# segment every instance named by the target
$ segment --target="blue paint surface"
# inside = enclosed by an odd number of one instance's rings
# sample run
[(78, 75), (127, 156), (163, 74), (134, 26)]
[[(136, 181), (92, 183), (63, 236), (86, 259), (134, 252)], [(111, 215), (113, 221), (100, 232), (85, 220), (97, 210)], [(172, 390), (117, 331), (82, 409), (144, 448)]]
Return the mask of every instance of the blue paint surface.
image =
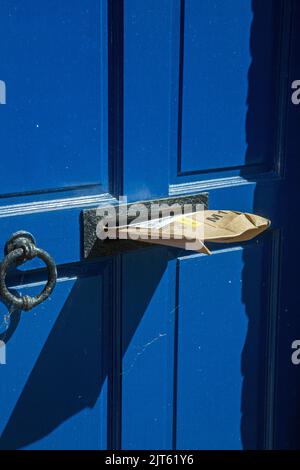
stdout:
[[(180, 172), (189, 172), (211, 170), (263, 163), (269, 161), (273, 136), (274, 68), (276, 63), (274, 35), (275, 35), (275, 4), (269, 0), (263, 2), (263, 17), (254, 22), (253, 2), (249, 1), (232, 0), (225, 2), (221, 0), (187, 0), (185, 4), (183, 24), (183, 50), (182, 131)], [(247, 134), (250, 116), (247, 117), (249, 101), (254, 98), (259, 101), (259, 113), (257, 117), (257, 145), (247, 153)], [(249, 82), (259, 65), (259, 61), (263, 61), (265, 69), (264, 76), (256, 76), (257, 82), (253, 91), (249, 90)]]
[[(290, 223), (287, 205), (297, 214), (297, 202), (293, 191), (299, 178), (298, 151), (298, 108), (287, 109), (289, 78), (297, 79), (298, 21), (290, 31), (290, 3), (299, 18), (297, 1), (222, 0), (118, 0), (118, 16), (113, 18), (112, 5), (105, 0), (28, 2), (2, 0), (0, 13), (1, 77), (7, 84), (7, 104), (0, 106), (1, 173), (0, 178), (0, 250), (12, 232), (23, 229), (33, 233), (39, 246), (55, 257), (60, 280), (50, 299), (33, 311), (7, 317), (7, 307), (0, 305), (0, 339), (6, 342), (7, 364), (0, 366), (0, 447), (6, 449), (216, 449), (299, 448), (297, 431), (299, 373), (290, 363), (290, 342), (298, 336), (298, 275), (290, 279), (290, 270), (298, 266), (295, 216)], [(122, 186), (131, 200), (208, 191), (211, 209), (231, 209), (257, 213), (272, 220), (272, 229), (260, 239), (239, 247), (218, 246), (211, 258), (158, 247), (110, 259), (82, 260), (82, 209), (119, 194), (106, 194), (106, 190)], [(36, 293), (48, 277), (45, 268), (35, 260), (8, 275), (8, 285), (19, 292)], [(285, 245), (283, 268), (284, 288), (280, 287), (282, 239)], [(114, 76), (123, 59), (122, 76)], [(117, 154), (121, 161), (111, 161)]]
[[(174, 273), (173, 265), (168, 267), (167, 252), (163, 247), (146, 252), (125, 255), (123, 262), (124, 290), (123, 298), (122, 343), (123, 362), (122, 363), (122, 446), (126, 449), (172, 449), (173, 427), (173, 400), (174, 346), (174, 326), (175, 310), (174, 299), (170, 286), (174, 285)], [(137, 433), (137, 429), (143, 429), (142, 433)], [(135, 270), (131, 270), (134, 264)]]
[[(1, 381), (0, 392), (1, 400), (0, 427), (1, 431), (0, 445), (2, 449), (93, 449), (107, 448), (107, 365), (106, 356), (107, 344), (105, 340), (107, 325), (106, 313), (103, 309), (103, 276), (100, 274), (88, 277), (67, 278), (58, 283), (55, 290), (56, 294), (29, 315), (14, 313), (9, 327), (0, 337), (6, 343), (7, 363), (1, 367)], [(40, 283), (35, 282), (29, 287), (18, 291), (32, 295), (41, 289)], [(1, 313), (5, 308), (1, 304)]]
[[(178, 332), (177, 421), (177, 449), (225, 449), (260, 448), (262, 444), (259, 439), (263, 421), (260, 411), (263, 398), (261, 379), (265, 373), (263, 338), (267, 316), (265, 308), (266, 302), (264, 291), (262, 246), (256, 245), (245, 248), (244, 254), (242, 249), (227, 250), (208, 257), (194, 257), (179, 260)], [(251, 283), (253, 297), (251, 302), (247, 290), (243, 287), (246, 282)], [(252, 266), (244, 267), (244, 263), (249, 257), (253, 258)]]
[(0, 182), (2, 194), (6, 194), (100, 184), (106, 184), (106, 174), (102, 174), (101, 162), (107, 158), (105, 152), (106, 140), (105, 131), (107, 119), (106, 90), (107, 57), (105, 44), (107, 32), (102, 7), (105, 3), (92, 0), (78, 1), (51, 1), (47, 6), (35, 0), (25, 2), (3, 0), (1, 4), (0, 27), (1, 58), (0, 75), (7, 85), (7, 104), (0, 107), (0, 130), (1, 152), (6, 163), (5, 171), (1, 172)]

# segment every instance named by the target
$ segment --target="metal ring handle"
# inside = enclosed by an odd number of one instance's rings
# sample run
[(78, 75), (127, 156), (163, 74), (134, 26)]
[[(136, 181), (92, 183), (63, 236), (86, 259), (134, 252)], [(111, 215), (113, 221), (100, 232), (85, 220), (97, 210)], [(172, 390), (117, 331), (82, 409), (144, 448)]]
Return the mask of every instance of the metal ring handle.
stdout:
[[(34, 238), (30, 233), (22, 231), (14, 234), (6, 244), (6, 250), (7, 254), (0, 266), (0, 295), (6, 303), (13, 305), (17, 308), (27, 311), (38, 305), (48, 298), (55, 286), (57, 278), (57, 272), (55, 263), (52, 257), (45, 251), (37, 247), (36, 247)], [(37, 257), (44, 261), (48, 270), (48, 279), (44, 288), (40, 294), (32, 297), (27, 295), (19, 297), (17, 297), (9, 292), (5, 282), (7, 273), (10, 267), (21, 264), (36, 257)]]

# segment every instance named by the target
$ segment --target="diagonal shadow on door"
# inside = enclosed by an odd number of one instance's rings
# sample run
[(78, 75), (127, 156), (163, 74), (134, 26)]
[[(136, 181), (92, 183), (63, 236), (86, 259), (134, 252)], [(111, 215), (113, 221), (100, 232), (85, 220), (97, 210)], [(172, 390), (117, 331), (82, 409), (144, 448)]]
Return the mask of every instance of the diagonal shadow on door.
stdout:
[[(102, 275), (102, 281), (99, 276), (89, 277), (78, 277), (40, 353), (2, 434), (0, 440), (0, 449), (21, 449), (41, 439), (53, 431), (65, 421), (86, 408), (94, 408), (106, 378), (111, 375), (112, 363), (112, 349), (111, 314), (112, 307), (108, 293), (111, 287), (109, 275)], [(137, 257), (132, 272), (132, 278), (137, 280), (144, 276), (143, 282), (138, 282), (139, 293), (129, 291), (132, 319), (129, 331), (122, 337), (126, 339), (122, 349), (124, 354), (151, 298), (167, 266), (168, 250), (154, 247), (146, 249), (143, 256)], [(146, 276), (144, 268), (146, 264), (151, 265), (151, 276)]]
[[(288, 54), (288, 50), (279, 53), (282, 36), (282, 26), (285, 20), (282, 8), (284, 2), (269, 0), (252, 0), (253, 21), (252, 19), (250, 42), (251, 62), (248, 73), (247, 115), (245, 128), (247, 145), (244, 168), (240, 173), (243, 178), (256, 183), (253, 195), (252, 212), (271, 219), (272, 223), (271, 231), (263, 235), (257, 242), (257, 254), (253, 257), (253, 251), (245, 249), (243, 256), (244, 263), (242, 279), (242, 297), (248, 321), (248, 328), (241, 359), (241, 371), (243, 378), (241, 405), (241, 436), (243, 449), (263, 449), (272, 447), (272, 436), (274, 432), (274, 383), (276, 347), (274, 341), (278, 313), (276, 309), (278, 284), (279, 229), (282, 225), (281, 215), (283, 211), (283, 198), (278, 196), (279, 187), (272, 180), (272, 171), (276, 170), (280, 156), (278, 152), (282, 143), (277, 140), (282, 138), (280, 126), (285, 117), (277, 115), (284, 110), (277, 108), (280, 101), (280, 67), (279, 60), (284, 61), (284, 54)], [(257, 159), (263, 159), (263, 166), (251, 175), (251, 167), (246, 166)], [(261, 282), (259, 292), (253, 292), (253, 281), (258, 275)], [(266, 175), (260, 182), (260, 173)]]

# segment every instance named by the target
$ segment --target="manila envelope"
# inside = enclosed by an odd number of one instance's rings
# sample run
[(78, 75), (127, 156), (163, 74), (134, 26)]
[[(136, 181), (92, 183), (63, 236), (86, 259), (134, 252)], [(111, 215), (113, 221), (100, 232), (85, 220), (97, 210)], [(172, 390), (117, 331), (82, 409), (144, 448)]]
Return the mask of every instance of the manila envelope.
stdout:
[(271, 222), (267, 219), (254, 214), (225, 210), (205, 210), (188, 214), (184, 214), (178, 215), (136, 223), (133, 222), (126, 226), (118, 227), (114, 227), (119, 234), (125, 234), (129, 239), (132, 238), (138, 241), (168, 246), (210, 254), (210, 252), (205, 245), (205, 241), (212, 243), (233, 243), (250, 240), (263, 232), (270, 226)]

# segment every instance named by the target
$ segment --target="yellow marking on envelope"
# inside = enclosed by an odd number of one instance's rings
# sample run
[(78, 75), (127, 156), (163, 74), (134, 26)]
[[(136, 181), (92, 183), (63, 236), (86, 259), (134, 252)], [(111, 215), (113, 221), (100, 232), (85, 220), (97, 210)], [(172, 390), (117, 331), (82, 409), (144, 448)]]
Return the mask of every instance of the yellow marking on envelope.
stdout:
[(201, 225), (198, 221), (191, 218), (184, 216), (182, 216), (175, 220), (184, 225), (191, 226), (189, 227), (195, 228), (201, 226)]

